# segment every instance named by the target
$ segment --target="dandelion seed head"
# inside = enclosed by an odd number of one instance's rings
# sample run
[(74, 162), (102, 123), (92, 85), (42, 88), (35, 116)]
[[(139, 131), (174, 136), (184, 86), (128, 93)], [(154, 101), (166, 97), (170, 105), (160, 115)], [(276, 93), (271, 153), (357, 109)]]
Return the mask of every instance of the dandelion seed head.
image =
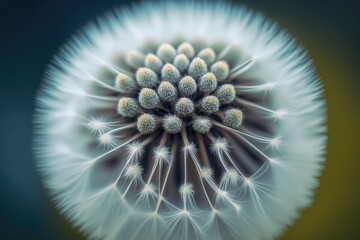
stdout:
[(44, 88), (40, 91), (37, 102), (35, 139), (39, 168), (47, 185), (55, 195), (62, 212), (90, 238), (101, 239), (275, 239), (298, 216), (299, 210), (309, 205), (317, 177), (320, 173), (326, 139), (324, 103), (321, 86), (305, 53), (288, 35), (262, 16), (245, 8), (224, 3), (180, 2), (143, 3), (131, 10), (120, 10), (97, 24), (89, 25), (83, 33), (68, 44), (56, 58), (55, 65), (49, 70)]

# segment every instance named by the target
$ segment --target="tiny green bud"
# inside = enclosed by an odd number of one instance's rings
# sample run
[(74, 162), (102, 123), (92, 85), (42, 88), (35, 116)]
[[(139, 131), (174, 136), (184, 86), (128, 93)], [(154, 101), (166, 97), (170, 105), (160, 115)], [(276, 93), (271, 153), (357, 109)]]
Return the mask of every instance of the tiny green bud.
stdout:
[(217, 81), (215, 75), (212, 73), (207, 73), (201, 77), (199, 85), (199, 89), (203, 92), (211, 92), (215, 90), (217, 86)]
[(116, 78), (115, 83), (115, 88), (119, 90), (119, 91), (124, 93), (125, 92), (130, 92), (134, 89), (136, 84), (134, 80), (128, 76), (122, 73), (119, 73)]
[(198, 117), (193, 121), (193, 125), (192, 126), (194, 130), (203, 134), (208, 133), (212, 126), (210, 119), (206, 117)]
[(214, 74), (218, 80), (218, 81), (222, 81), (222, 80), (226, 79), (229, 73), (229, 68), (228, 64), (224, 61), (220, 61), (215, 63), (211, 66), (211, 72), (214, 73)]
[(135, 69), (139, 68), (140, 67), (144, 66), (144, 63), (145, 55), (139, 51), (133, 50), (134, 51), (129, 51), (126, 55), (126, 56), (125, 60), (128, 65)]
[(218, 111), (219, 109), (220, 104), (218, 98), (214, 96), (208, 96), (204, 98), (203, 98), (200, 104), (202, 110), (206, 112), (207, 113), (213, 113)]
[(180, 72), (179, 71), (176, 67), (169, 63), (168, 63), (164, 65), (161, 71), (161, 76), (163, 81), (169, 81), (169, 82), (174, 84), (178, 82), (180, 80), (181, 76)]
[(181, 95), (186, 96), (190, 96), (195, 93), (197, 89), (197, 85), (194, 79), (190, 76), (185, 76), (187, 77), (182, 78), (179, 83), (178, 87), (181, 94)]
[(187, 58), (191, 59), (193, 58), (195, 53), (194, 50), (194, 49), (191, 44), (190, 44), (186, 42), (185, 42), (181, 44), (180, 44), (177, 49), (178, 53), (180, 53), (184, 54)]
[(182, 72), (186, 70), (188, 68), (189, 64), (190, 63), (188, 58), (183, 54), (180, 54), (176, 56), (173, 63), (176, 68), (178, 68), (178, 70)]
[(189, 75), (193, 77), (194, 79), (198, 79), (206, 73), (207, 73), (207, 66), (205, 62), (201, 58), (195, 57), (190, 64), (188, 71)]
[(182, 125), (182, 120), (178, 117), (174, 115), (166, 115), (163, 121), (163, 128), (164, 128), (166, 132), (174, 134), (179, 133), (181, 129)]
[(194, 110), (194, 105), (192, 101), (190, 99), (186, 98), (180, 98), (177, 102), (175, 108), (176, 112), (181, 115), (187, 115), (191, 114)]
[(140, 133), (145, 134), (149, 134), (153, 132), (155, 130), (156, 126), (156, 119), (153, 115), (149, 114), (142, 114), (137, 120), (137, 128)]
[(174, 59), (176, 55), (176, 51), (173, 46), (172, 46), (169, 44), (164, 44), (160, 45), (157, 51), (157, 56), (165, 63), (171, 63)]
[(121, 116), (126, 117), (132, 117), (136, 115), (138, 108), (138, 106), (135, 100), (136, 99), (124, 97), (122, 98), (120, 98), (118, 102), (117, 111)]
[(160, 102), (160, 100), (158, 96), (154, 90), (149, 88), (143, 88), (139, 94), (139, 102), (142, 107), (148, 109), (154, 109)]
[(222, 104), (228, 104), (232, 102), (236, 97), (236, 92), (234, 86), (231, 84), (225, 84), (218, 88), (216, 95)]
[(199, 52), (197, 56), (205, 61), (206, 64), (209, 65), (213, 63), (215, 61), (216, 55), (213, 49), (209, 48), (206, 48), (204, 49)]
[(163, 65), (162, 61), (155, 55), (153, 54), (148, 54), (145, 59), (145, 67), (150, 69), (154, 71), (155, 72), (160, 72)]
[(157, 92), (159, 96), (163, 101), (168, 101), (166, 102), (173, 100), (177, 93), (176, 89), (170, 82), (164, 81), (159, 85)]
[(152, 70), (148, 68), (139, 68), (136, 73), (136, 80), (141, 87), (148, 87), (146, 88), (154, 87), (156, 86), (159, 80), (157, 74)]
[(225, 110), (223, 121), (224, 125), (234, 128), (238, 128), (241, 124), (243, 120), (243, 113), (241, 110), (237, 109), (233, 108), (235, 109), (230, 109), (226, 111)]

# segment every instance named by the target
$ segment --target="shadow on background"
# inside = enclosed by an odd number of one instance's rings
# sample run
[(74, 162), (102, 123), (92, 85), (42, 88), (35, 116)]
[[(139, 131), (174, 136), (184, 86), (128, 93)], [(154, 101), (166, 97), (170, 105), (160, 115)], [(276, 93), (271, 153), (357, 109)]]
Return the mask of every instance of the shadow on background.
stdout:
[[(0, 66), (1, 70), (0, 95), (1, 110), (0, 125), (1, 147), (0, 168), (0, 239), (82, 239), (81, 234), (74, 230), (58, 212), (41, 186), (39, 178), (35, 172), (31, 149), (32, 114), (34, 95), (40, 83), (44, 69), (58, 49), (66, 40), (86, 23), (113, 7), (130, 2), (118, 0), (98, 1), (37, 1), (1, 0), (0, 5)], [(360, 138), (359, 75), (360, 53), (359, 14), (360, 4), (355, 0), (340, 1), (336, 0), (320, 1), (290, 1), (246, 0), (242, 2), (256, 10), (260, 11), (277, 22), (294, 36), (307, 48), (324, 83), (328, 108), (329, 138), (327, 160), (323, 176), (320, 179), (320, 187), (316, 193), (314, 205), (304, 211), (300, 219), (287, 231), (282, 239), (360, 239), (358, 227), (360, 220), (360, 192), (359, 181), (360, 157), (359, 150)]]

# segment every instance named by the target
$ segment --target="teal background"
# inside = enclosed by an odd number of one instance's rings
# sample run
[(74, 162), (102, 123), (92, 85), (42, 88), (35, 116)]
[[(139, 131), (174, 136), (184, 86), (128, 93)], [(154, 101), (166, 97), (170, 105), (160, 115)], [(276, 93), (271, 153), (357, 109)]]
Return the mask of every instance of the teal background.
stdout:
[[(112, 0), (94, 1), (86, 0), (72, 1), (68, 0), (50, 1), (0, 0), (0, 171), (0, 239), (79, 239), (83, 238), (58, 212), (41, 186), (39, 178), (35, 171), (31, 148), (32, 116), (34, 95), (40, 84), (43, 72), (53, 55), (68, 38), (89, 21), (116, 6), (128, 5), (130, 1)], [(351, 0), (342, 1), (334, 0), (326, 0), (315, 1), (245, 0), (241, 2), (254, 9), (262, 12), (296, 37), (309, 52), (323, 81), (328, 105), (328, 116), (329, 136), (327, 160), (313, 206), (305, 210), (299, 219), (285, 233), (282, 239), (360, 239), (359, 225), (360, 221), (360, 173), (360, 137), (360, 106), (360, 77), (360, 46), (360, 6), (359, 1)]]

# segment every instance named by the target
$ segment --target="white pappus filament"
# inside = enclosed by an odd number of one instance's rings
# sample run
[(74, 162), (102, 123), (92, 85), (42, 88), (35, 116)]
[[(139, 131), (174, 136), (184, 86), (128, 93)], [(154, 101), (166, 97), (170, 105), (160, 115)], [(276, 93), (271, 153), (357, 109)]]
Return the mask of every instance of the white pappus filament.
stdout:
[(299, 210), (309, 205), (323, 164), (326, 140), (325, 109), (321, 86), (306, 54), (289, 36), (259, 14), (242, 7), (228, 4), (185, 1), (181, 3), (143, 3), (130, 10), (120, 10), (89, 26), (62, 49), (47, 73), (44, 85), (37, 97), (35, 121), (35, 144), (40, 172), (44, 175), (44, 183), (55, 194), (57, 203), (64, 214), (90, 238), (115, 239), (270, 239), (277, 238), (298, 215)]

